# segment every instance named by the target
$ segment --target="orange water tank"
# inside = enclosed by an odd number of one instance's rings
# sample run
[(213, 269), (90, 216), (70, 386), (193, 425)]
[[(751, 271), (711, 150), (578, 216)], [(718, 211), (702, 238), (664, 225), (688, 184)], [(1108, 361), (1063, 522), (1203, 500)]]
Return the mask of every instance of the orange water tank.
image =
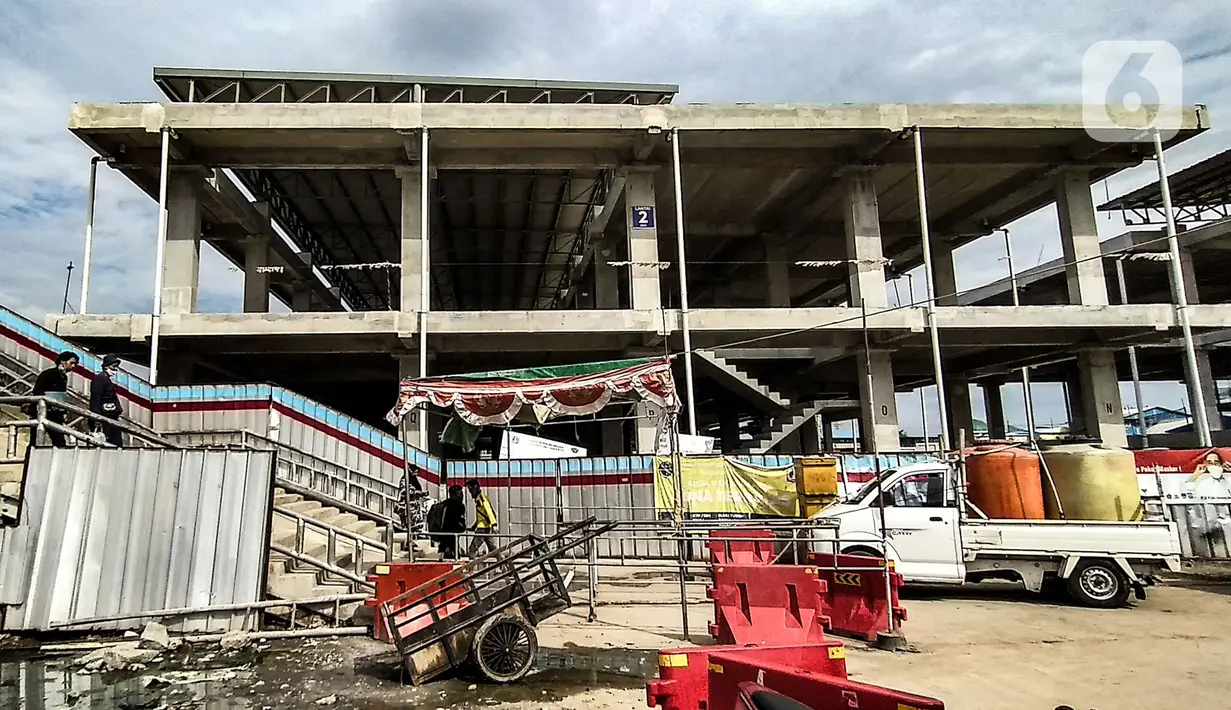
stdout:
[(1045, 513), (1039, 458), (1036, 452), (1005, 444), (989, 444), (966, 449), (967, 496), (972, 503), (992, 519), (1045, 519)]

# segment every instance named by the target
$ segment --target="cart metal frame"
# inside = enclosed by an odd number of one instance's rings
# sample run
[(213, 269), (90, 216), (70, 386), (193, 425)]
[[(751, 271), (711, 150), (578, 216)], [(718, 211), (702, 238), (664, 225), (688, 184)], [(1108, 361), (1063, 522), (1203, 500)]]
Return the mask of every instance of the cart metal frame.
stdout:
[(529, 624), (530, 645), (536, 644), (532, 630), (536, 625), (573, 605), (566, 583), (556, 563), (558, 557), (615, 528), (618, 523), (591, 518), (563, 527), (551, 537), (528, 535), (475, 559), (455, 570), (406, 592), (382, 604), (383, 617), (401, 658), (403, 668), (414, 684), (419, 685), (464, 664), (469, 657), (476, 629), (488, 619), (503, 614), (520, 618)]

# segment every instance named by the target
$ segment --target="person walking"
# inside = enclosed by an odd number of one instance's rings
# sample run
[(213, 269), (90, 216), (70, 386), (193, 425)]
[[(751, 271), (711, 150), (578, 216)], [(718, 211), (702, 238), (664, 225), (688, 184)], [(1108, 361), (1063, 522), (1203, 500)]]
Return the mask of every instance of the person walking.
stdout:
[[(68, 375), (79, 364), (79, 356), (73, 351), (64, 351), (58, 355), (54, 366), (40, 372), (34, 384), (31, 395), (41, 396), (60, 401), (67, 400)], [(66, 419), (65, 410), (48, 404), (45, 411), (47, 421), (61, 426), (65, 425)], [(54, 447), (62, 448), (67, 447), (66, 435), (48, 426), (46, 432)], [(37, 417), (37, 405), (31, 405), (28, 414)]]
[(463, 489), (461, 485), (454, 484), (449, 486), (447, 498), (444, 502), (443, 517), (440, 531), (439, 546), (443, 560), (457, 560), (461, 536), (466, 530), (466, 509)]
[[(91, 385), (90, 398), (90, 411), (107, 419), (119, 420), (122, 414), (122, 410), (114, 379), (120, 368), (120, 358), (115, 355), (108, 355), (103, 358), (101, 371), (95, 376)], [(117, 447), (123, 446), (123, 436), (121, 427), (103, 421), (100, 426), (107, 443)]]
[(489, 553), (496, 551), (495, 536), (498, 532), (497, 518), (490, 502), (477, 480), (473, 479), (466, 482), (466, 488), (474, 500), (476, 520), (471, 528), (472, 538), (467, 551), (467, 557), (472, 559), (476, 557), (485, 545)]

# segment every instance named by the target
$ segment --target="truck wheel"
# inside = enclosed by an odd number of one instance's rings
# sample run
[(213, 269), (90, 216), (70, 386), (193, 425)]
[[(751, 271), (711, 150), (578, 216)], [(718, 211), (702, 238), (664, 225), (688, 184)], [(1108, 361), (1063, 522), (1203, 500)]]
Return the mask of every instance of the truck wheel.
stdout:
[(471, 659), (485, 678), (493, 682), (506, 683), (517, 681), (527, 674), (534, 664), (538, 648), (534, 627), (517, 615), (505, 614), (491, 617), (481, 625), (474, 636), (471, 648)]
[(843, 550), (843, 554), (855, 556), (874, 558), (883, 558), (883, 555), (878, 551), (873, 548), (867, 547), (857, 546)]
[(1123, 606), (1127, 601), (1131, 591), (1128, 581), (1113, 561), (1100, 559), (1080, 561), (1066, 582), (1067, 589), (1071, 597), (1081, 605), (1098, 608), (1115, 608)]

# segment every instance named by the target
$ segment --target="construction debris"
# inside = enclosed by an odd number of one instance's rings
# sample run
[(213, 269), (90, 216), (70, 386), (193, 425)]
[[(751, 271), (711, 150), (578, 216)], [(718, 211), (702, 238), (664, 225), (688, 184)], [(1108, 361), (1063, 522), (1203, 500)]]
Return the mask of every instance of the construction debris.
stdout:
[(161, 649), (166, 649), (171, 647), (171, 640), (166, 626), (154, 621), (150, 621), (146, 625), (141, 633), (140, 638), (146, 648), (153, 647)]
[(223, 650), (230, 651), (239, 650), (245, 648), (251, 644), (252, 640), (248, 633), (241, 631), (228, 631), (222, 635), (219, 641), (219, 645)]
[(131, 641), (115, 645), (93, 651), (77, 659), (74, 663), (88, 673), (109, 671), (143, 670), (147, 664), (153, 662), (161, 656), (158, 650), (142, 649), (139, 641)]

